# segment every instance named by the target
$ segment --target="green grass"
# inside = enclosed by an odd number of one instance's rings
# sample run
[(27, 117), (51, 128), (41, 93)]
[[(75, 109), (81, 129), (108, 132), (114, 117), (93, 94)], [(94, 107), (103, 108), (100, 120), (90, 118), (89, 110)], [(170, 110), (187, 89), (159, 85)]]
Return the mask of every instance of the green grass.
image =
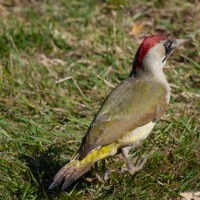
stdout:
[[(200, 40), (199, 9), (197, 1), (157, 1), (151, 2), (138, 0), (133, 2), (129, 0), (107, 1), (54, 0), (48, 1), (5, 1), (1, 2), (0, 41), (0, 172), (0, 199), (7, 199), (149, 199), (176, 199), (182, 191), (200, 191), (200, 162), (199, 157), (200, 147), (199, 120), (200, 94), (199, 90), (200, 84)], [(103, 184), (97, 183), (87, 183), (80, 179), (65, 191), (61, 191), (59, 187), (49, 192), (47, 189), (55, 174), (76, 152), (86, 131), (99, 107), (110, 90), (128, 75), (131, 69), (131, 62), (138, 46), (144, 36), (155, 33), (167, 35), (179, 38), (194, 37), (194, 43), (175, 51), (167, 63), (165, 71), (172, 88), (172, 96), (168, 111), (165, 116), (156, 126), (150, 137), (133, 153), (132, 157), (141, 156), (149, 151), (153, 152), (143, 170), (132, 176), (125, 172), (121, 173), (120, 169), (125, 163), (121, 155), (107, 159), (107, 165), (118, 170), (110, 176), (110, 180)], [(136, 39), (130, 34), (133, 23), (144, 24), (143, 28)], [(87, 173), (87, 177), (94, 177), (94, 171)]]

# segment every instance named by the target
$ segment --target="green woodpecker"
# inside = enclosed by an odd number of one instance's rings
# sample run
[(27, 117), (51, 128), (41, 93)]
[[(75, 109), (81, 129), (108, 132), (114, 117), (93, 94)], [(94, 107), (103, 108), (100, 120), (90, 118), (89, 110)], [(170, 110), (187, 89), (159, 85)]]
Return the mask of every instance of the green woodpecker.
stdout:
[(128, 154), (130, 147), (147, 138), (154, 126), (157, 120), (161, 118), (165, 112), (170, 99), (170, 88), (163, 71), (163, 67), (167, 59), (176, 47), (189, 41), (188, 39), (170, 39), (166, 37), (157, 35), (152, 35), (144, 39), (136, 53), (135, 57), (132, 64), (132, 70), (129, 76), (112, 90), (105, 100), (95, 117), (82, 141), (82, 144), (76, 156), (71, 161), (58, 171), (54, 178), (54, 180), (48, 189), (51, 189), (59, 184), (64, 180), (62, 187), (62, 189), (68, 188), (68, 186), (89, 170), (94, 163), (109, 156), (113, 156), (120, 150), (121, 150), (126, 159), (128, 171), (132, 174), (140, 169), (144, 163), (134, 167), (130, 162)]

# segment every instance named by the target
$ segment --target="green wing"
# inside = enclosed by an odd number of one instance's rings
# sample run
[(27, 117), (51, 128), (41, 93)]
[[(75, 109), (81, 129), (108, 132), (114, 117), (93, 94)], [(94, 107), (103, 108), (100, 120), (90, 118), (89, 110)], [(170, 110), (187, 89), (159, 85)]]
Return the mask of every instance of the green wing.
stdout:
[(92, 123), (86, 135), (83, 140), (81, 149), (80, 150), (80, 158), (84, 157), (92, 150), (100, 146), (111, 144), (123, 136), (124, 133), (131, 131), (137, 128), (154, 120), (158, 119), (162, 116), (166, 109), (167, 104), (166, 101), (167, 90), (163, 85), (154, 78), (140, 80), (133, 77), (129, 77), (115, 88), (108, 96), (99, 110)]

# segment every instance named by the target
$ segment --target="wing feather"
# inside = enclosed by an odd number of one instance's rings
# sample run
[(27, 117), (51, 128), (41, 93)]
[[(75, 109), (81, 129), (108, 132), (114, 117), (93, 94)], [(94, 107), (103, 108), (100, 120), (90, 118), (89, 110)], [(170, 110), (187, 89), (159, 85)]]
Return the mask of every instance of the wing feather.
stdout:
[(111, 144), (122, 137), (124, 133), (129, 132), (137, 128), (154, 120), (158, 119), (162, 116), (166, 109), (167, 105), (166, 97), (167, 93), (166, 87), (155, 78), (149, 79), (138, 80), (133, 77), (129, 77), (115, 88), (108, 96), (99, 110), (94, 119), (86, 135), (83, 140), (81, 149), (80, 150), (80, 158), (84, 158), (90, 151), (100, 146)]

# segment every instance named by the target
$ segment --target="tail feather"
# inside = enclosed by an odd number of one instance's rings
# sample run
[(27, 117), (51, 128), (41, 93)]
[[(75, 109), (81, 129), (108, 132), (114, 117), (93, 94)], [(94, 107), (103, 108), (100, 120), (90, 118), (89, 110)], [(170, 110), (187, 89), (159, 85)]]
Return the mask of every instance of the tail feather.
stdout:
[(49, 189), (51, 189), (58, 185), (64, 180), (64, 183), (62, 187), (63, 191), (66, 188), (89, 170), (94, 163), (102, 159), (115, 154), (117, 151), (117, 144), (113, 143), (112, 144), (105, 146), (102, 147), (94, 150), (90, 153), (82, 160), (77, 160), (75, 159), (70, 162), (60, 169), (55, 176), (54, 179), (53, 183), (49, 186)]
[(62, 190), (63, 190), (73, 183), (75, 181), (84, 174), (90, 169), (92, 165), (91, 164), (84, 167), (85, 168), (80, 168), (79, 170), (79, 168), (74, 170), (74, 171), (68, 179), (65, 178), (65, 181), (63, 185), (62, 186)]
[(55, 176), (54, 179), (53, 183), (50, 185), (48, 189), (51, 189), (58, 185), (65, 179), (65, 183), (66, 181), (66, 180), (70, 178), (73, 174), (75, 170), (78, 166), (79, 165), (79, 161), (77, 160), (73, 160), (69, 163), (68, 163), (59, 170)]

